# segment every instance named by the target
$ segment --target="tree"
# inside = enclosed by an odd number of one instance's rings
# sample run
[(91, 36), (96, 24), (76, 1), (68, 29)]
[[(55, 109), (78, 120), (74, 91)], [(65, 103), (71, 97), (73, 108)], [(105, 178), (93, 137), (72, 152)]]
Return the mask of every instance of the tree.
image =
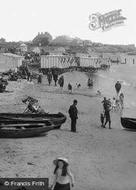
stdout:
[(0, 38), (0, 43), (5, 43), (7, 41), (3, 38)]
[(76, 38), (73, 39), (70, 45), (73, 46), (82, 46), (83, 44), (83, 40), (81, 40), (81, 39), (76, 37)]
[(47, 46), (52, 40), (52, 36), (47, 32), (43, 33), (38, 33), (38, 35), (33, 39), (32, 43), (37, 46)]

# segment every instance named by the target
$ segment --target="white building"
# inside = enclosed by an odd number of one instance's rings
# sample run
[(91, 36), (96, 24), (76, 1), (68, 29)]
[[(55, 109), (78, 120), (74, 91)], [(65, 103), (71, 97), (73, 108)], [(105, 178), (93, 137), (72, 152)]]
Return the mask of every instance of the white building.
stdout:
[(10, 70), (8, 69), (14, 70), (18, 67), (22, 65), (22, 62), (24, 58), (25, 57), (9, 53), (1, 53), (0, 56), (0, 72), (4, 72)]
[(23, 53), (27, 52), (27, 48), (28, 49), (26, 44), (22, 43), (20, 46), (20, 49), (22, 53)]

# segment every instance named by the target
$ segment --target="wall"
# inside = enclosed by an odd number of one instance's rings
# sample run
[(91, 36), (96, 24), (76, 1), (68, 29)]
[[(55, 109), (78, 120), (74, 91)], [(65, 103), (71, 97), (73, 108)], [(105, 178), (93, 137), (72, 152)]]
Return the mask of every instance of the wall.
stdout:
[(13, 54), (8, 53), (10, 54), (3, 53), (5, 54), (0, 54), (0, 72), (8, 71), (10, 69), (14, 70), (15, 68), (20, 66), (22, 63), (23, 58), (22, 56), (18, 56)]

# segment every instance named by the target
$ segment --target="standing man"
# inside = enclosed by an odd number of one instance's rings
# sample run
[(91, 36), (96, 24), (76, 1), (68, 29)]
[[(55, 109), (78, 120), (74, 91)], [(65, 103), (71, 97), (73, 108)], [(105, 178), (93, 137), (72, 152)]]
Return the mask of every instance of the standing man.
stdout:
[(53, 70), (52, 72), (54, 83), (55, 81), (55, 86), (57, 86), (57, 84), (56, 84), (58, 80), (58, 74), (56, 70)]
[(106, 99), (106, 98), (105, 96), (103, 102), (102, 100), (104, 112), (104, 117), (106, 120), (103, 126), (105, 129), (106, 124), (109, 123), (109, 129), (111, 129), (111, 116), (110, 118), (111, 105), (110, 101)]
[(78, 116), (78, 111), (76, 105), (77, 107), (77, 100), (74, 100), (72, 105), (70, 107), (68, 113), (69, 111), (69, 115), (71, 119), (71, 132), (76, 132), (76, 122), (78, 118), (77, 114)]
[(38, 83), (42, 83), (42, 77), (39, 73), (37, 80)]
[(64, 79), (63, 75), (59, 78), (58, 83), (59, 84), (61, 89), (63, 89), (64, 83)]
[(105, 110), (104, 115), (104, 116), (106, 119), (105, 123), (103, 127), (105, 128), (106, 124), (109, 123), (109, 129), (111, 129), (111, 119), (110, 115), (111, 107), (109, 104)]

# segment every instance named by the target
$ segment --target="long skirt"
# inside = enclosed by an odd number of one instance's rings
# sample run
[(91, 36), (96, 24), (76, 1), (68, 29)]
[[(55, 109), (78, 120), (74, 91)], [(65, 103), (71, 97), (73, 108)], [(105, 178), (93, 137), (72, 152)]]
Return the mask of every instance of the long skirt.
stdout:
[(64, 184), (60, 184), (57, 182), (54, 188), (54, 190), (70, 190), (70, 183)]

